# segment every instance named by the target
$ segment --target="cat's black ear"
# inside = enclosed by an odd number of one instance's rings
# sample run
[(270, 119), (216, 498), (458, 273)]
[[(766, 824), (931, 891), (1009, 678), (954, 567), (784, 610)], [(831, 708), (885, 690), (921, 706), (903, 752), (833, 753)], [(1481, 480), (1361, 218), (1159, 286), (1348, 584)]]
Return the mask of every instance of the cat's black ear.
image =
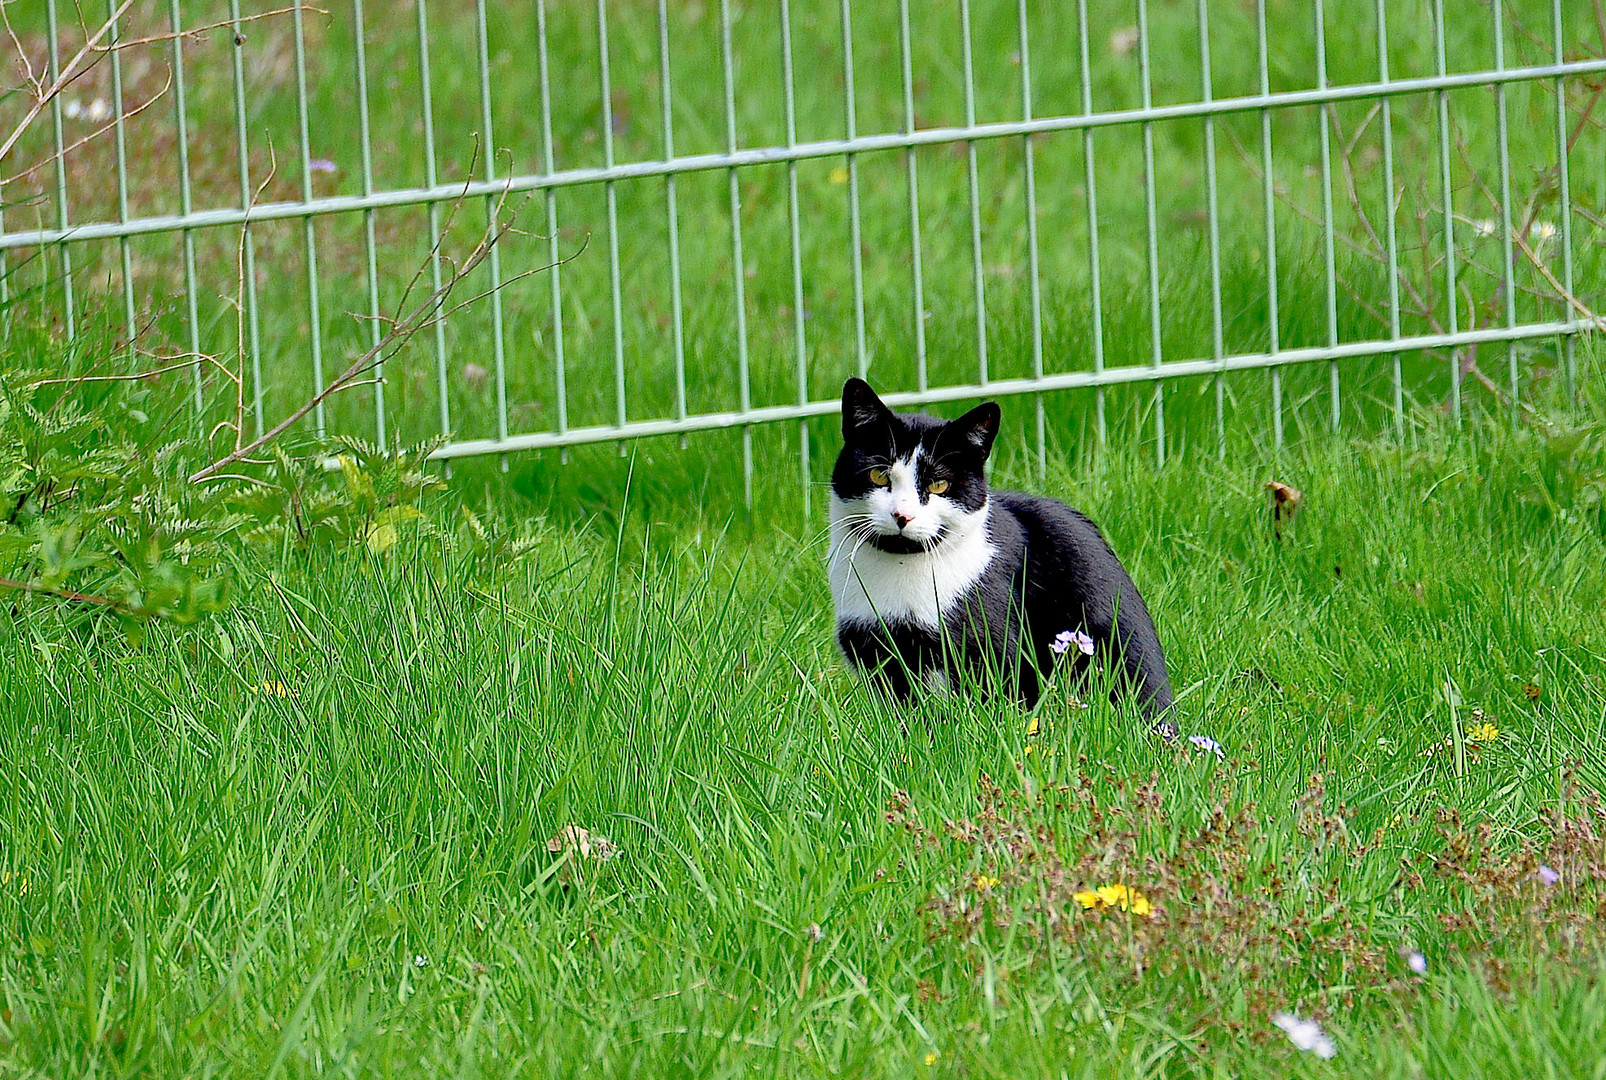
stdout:
[(891, 421), (892, 413), (864, 380), (854, 377), (848, 379), (844, 385), (841, 409), (844, 438), (849, 438), (862, 429), (874, 427), (883, 427)]
[(993, 402), (985, 402), (948, 424), (949, 429), (964, 437), (968, 445), (985, 460), (989, 455), (1001, 423), (1001, 410), (999, 405)]

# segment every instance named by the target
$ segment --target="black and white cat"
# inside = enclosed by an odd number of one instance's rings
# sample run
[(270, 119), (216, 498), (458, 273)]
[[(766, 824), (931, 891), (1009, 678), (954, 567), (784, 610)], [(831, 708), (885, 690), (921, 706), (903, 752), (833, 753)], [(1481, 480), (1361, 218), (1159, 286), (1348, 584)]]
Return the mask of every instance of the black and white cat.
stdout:
[[(1151, 720), (1170, 707), (1173, 697), (1162, 649), (1145, 604), (1121, 563), (1090, 519), (1056, 500), (988, 489), (984, 468), (1000, 425), (1000, 406), (986, 402), (954, 421), (891, 411), (864, 381), (854, 378), (844, 385), (842, 409), (844, 443), (832, 476), (829, 574), (837, 618), (838, 642), (848, 661), (902, 701), (919, 685), (938, 691), (967, 684), (1004, 688), (1029, 705), (1037, 702), (1041, 680), (1057, 663), (1074, 665), (1073, 678), (1080, 679), (1094, 661), (1112, 667), (1118, 693), (1134, 693)], [(1162, 721), (1157, 728), (1168, 735), (1175, 730)]]

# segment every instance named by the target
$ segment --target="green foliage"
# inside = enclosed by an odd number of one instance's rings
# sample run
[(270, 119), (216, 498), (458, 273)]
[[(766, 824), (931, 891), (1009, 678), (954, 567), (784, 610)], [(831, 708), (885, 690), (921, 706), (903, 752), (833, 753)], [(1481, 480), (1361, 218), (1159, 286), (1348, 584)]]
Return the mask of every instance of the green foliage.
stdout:
[(274, 545), (289, 543), (305, 551), (327, 543), (363, 543), (376, 554), (386, 552), (400, 540), (404, 525), (428, 535), (442, 535), (418, 505), (426, 494), (444, 489), (444, 481), (425, 470), (428, 456), (443, 440), (438, 438), (408, 449), (397, 446), (388, 453), (359, 439), (339, 438), (333, 440), (333, 455), (315, 452), (297, 459), (280, 446), (270, 447), (271, 463), (264, 475), (256, 478), (238, 494), (236, 504), (257, 522), (248, 534), (250, 541)]
[[(329, 445), (305, 444), (297, 457), (278, 444), (269, 448), (269, 459), (198, 484), (188, 478), (205, 460), (199, 439), (157, 440), (191, 422), (183, 396), (131, 380), (69, 381), (15, 368), (0, 358), (0, 583), (33, 602), (114, 616), (136, 640), (151, 619), (188, 625), (215, 615), (229, 604), (232, 583), (249, 550), (290, 548), (319, 558), (341, 548), (362, 548), (377, 557), (429, 541), (440, 554), (460, 554), (465, 575), (478, 581), (509, 571), (534, 549), (533, 535), (429, 499), (446, 485), (426, 464), (441, 439), (387, 451), (358, 439), (336, 438)], [(43, 358), (49, 371), (71, 370), (73, 357), (66, 349), (51, 347)]]
[(143, 622), (156, 617), (191, 624), (224, 608), (229, 586), (228, 540), (244, 521), (227, 507), (225, 491), (186, 483), (196, 450), (176, 441), (152, 449), (153, 431), (146, 408), (151, 390), (127, 383), (65, 383), (14, 370), (0, 372), (0, 573), (13, 588), (116, 614), (135, 635)]

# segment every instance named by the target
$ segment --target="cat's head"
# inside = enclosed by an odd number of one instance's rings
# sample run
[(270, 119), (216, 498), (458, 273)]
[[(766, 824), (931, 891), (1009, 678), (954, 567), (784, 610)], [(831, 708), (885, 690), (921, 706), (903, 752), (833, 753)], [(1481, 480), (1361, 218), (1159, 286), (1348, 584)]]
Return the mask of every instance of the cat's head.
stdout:
[(988, 493), (984, 467), (1000, 425), (1000, 406), (990, 401), (949, 422), (925, 414), (894, 413), (863, 380), (851, 377), (844, 386), (842, 403), (843, 447), (833, 471), (832, 484), (839, 520), (863, 533), (868, 543), (889, 553), (910, 554), (938, 546), (986, 506)]

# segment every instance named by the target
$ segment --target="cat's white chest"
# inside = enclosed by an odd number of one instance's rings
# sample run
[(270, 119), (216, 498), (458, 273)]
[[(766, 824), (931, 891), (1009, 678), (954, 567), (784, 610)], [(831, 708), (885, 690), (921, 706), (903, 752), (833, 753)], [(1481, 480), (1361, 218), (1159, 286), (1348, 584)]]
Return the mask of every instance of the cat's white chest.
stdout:
[(843, 523), (843, 511), (833, 496), (829, 576), (838, 623), (869, 625), (897, 622), (914, 623), (936, 631), (941, 626), (944, 616), (976, 585), (996, 552), (987, 535), (988, 507), (968, 516), (962, 529), (949, 536), (932, 551), (908, 555), (886, 553), (854, 537)]

